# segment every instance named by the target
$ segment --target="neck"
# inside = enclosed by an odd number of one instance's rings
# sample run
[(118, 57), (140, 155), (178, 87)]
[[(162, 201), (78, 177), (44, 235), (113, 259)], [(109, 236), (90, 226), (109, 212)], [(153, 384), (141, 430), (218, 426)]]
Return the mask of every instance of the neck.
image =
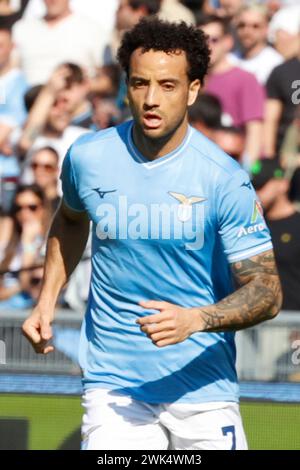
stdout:
[(267, 45), (263, 43), (259, 43), (248, 49), (244, 51), (244, 58), (249, 59), (254, 57), (258, 55), (266, 46)]
[(6, 2), (0, 2), (0, 15), (6, 16), (11, 14), (15, 12), (14, 11), (12, 7), (10, 6), (9, 2), (4, 1)]
[(9, 62), (11, 61), (9, 61), (1, 65), (0, 66), (0, 76), (2, 76), (9, 72), (13, 67), (11, 63)]
[(45, 137), (52, 138), (59, 138), (63, 136), (64, 131), (58, 131), (50, 126), (48, 125), (47, 124), (43, 133), (44, 138)]
[(182, 122), (173, 133), (166, 136), (160, 139), (156, 139), (150, 138), (144, 135), (140, 130), (136, 123), (134, 124), (133, 131), (133, 140), (136, 146), (141, 153), (148, 159), (152, 161), (164, 156), (169, 153), (175, 150), (183, 141), (186, 135), (188, 128), (188, 121), (186, 115)]
[(46, 14), (45, 19), (45, 20), (49, 25), (53, 25), (59, 22), (67, 17), (72, 14), (72, 12), (69, 8), (62, 13), (56, 16), (51, 16), (48, 14)]
[(225, 57), (216, 63), (211, 67), (211, 73), (216, 74), (224, 73), (232, 69), (233, 67), (233, 66), (228, 60), (226, 56)]
[(89, 111), (90, 109), (90, 105), (88, 101), (88, 100), (83, 101), (85, 102), (80, 103), (74, 111), (73, 110), (72, 117), (73, 119), (82, 114)]
[(294, 204), (286, 197), (288, 196), (283, 196), (275, 202), (273, 206), (268, 210), (266, 214), (268, 219), (271, 220), (277, 220), (286, 218), (294, 214), (296, 211)]
[(55, 184), (56, 185), (51, 185), (45, 188), (45, 192), (46, 196), (49, 200), (52, 200), (56, 198), (58, 194), (57, 193), (57, 185)]

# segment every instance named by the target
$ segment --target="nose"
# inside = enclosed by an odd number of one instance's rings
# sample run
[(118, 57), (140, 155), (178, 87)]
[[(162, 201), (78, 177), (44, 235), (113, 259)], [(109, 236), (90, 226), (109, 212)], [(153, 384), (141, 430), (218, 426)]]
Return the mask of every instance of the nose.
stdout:
[(144, 107), (147, 108), (151, 108), (159, 106), (159, 95), (157, 86), (151, 85), (147, 88), (147, 90), (144, 101)]

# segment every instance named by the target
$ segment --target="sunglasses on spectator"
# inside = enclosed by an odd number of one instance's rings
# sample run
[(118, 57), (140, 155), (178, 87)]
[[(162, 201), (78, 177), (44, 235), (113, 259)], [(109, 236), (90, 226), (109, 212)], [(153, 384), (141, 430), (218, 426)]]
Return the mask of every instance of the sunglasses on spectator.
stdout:
[(16, 204), (15, 207), (15, 212), (19, 212), (25, 209), (27, 209), (31, 211), (32, 212), (36, 212), (40, 205), (36, 204), (20, 205)]
[(55, 170), (55, 166), (50, 164), (44, 163), (32, 162), (31, 165), (32, 170), (37, 170), (38, 168), (42, 168), (46, 170), (48, 172), (53, 172)]
[(241, 22), (237, 24), (237, 28), (240, 29), (244, 29), (248, 27), (253, 29), (257, 29), (261, 28), (262, 25), (258, 23), (251, 23)]

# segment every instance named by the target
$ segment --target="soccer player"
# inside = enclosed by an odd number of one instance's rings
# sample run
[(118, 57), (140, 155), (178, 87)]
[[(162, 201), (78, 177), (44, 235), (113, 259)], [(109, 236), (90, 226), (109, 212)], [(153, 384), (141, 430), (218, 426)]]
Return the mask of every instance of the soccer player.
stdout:
[(238, 406), (238, 388), (235, 364), (234, 332), (274, 317), (280, 309), (281, 292), (269, 233), (265, 225), (259, 203), (247, 175), (236, 162), (205, 137), (187, 124), (187, 107), (195, 101), (209, 64), (209, 52), (204, 33), (184, 23), (173, 24), (156, 19), (143, 20), (124, 36), (118, 55), (128, 79), (128, 94), (133, 120), (116, 127), (81, 137), (71, 147), (65, 158), (61, 175), (64, 197), (49, 234), (44, 278), (39, 303), (22, 328), (37, 352), (46, 354), (53, 349), (49, 342), (56, 298), (80, 259), (88, 236), (90, 219), (93, 225), (92, 274), (88, 306), (82, 329), (79, 354), (84, 386), (83, 449), (243, 449), (247, 447)]

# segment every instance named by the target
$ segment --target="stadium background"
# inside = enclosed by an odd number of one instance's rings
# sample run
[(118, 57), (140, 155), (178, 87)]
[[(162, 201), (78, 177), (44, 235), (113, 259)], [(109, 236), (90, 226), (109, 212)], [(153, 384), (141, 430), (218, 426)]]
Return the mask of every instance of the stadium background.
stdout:
[[(57, 313), (55, 325), (57, 351), (45, 357), (34, 354), (29, 344), (21, 334), (20, 327), (28, 312), (7, 312), (1, 315), (0, 337), (4, 338), (6, 346), (0, 367), (0, 449), (30, 449), (34, 450), (79, 449), (80, 443), (80, 425), (82, 412), (80, 395), (81, 391), (80, 372), (74, 357), (70, 357), (74, 352), (81, 319), (76, 313), (60, 309)], [(300, 343), (289, 345), (290, 332), (300, 327), (295, 321), (293, 313), (284, 312), (271, 322), (237, 333), (238, 358), (237, 365), (240, 378), (241, 409), (250, 449), (265, 450), (286, 449), (295, 450), (300, 448), (300, 384), (294, 380), (299, 379)], [(60, 344), (63, 343), (64, 354)], [(255, 348), (251, 349), (254, 342)]]
[[(75, 274), (64, 302), (73, 308), (59, 311), (56, 322), (55, 339), (56, 352), (45, 358), (35, 355), (31, 347), (21, 335), (21, 325), (29, 312), (25, 307), (11, 310), (0, 301), (0, 450), (5, 449), (78, 449), (80, 444), (80, 426), (82, 410), (80, 403), (80, 372), (76, 362), (76, 343), (85, 301), (85, 292), (81, 293), (82, 281), (87, 279), (86, 270)], [(238, 353), (237, 367), (241, 384), (241, 410), (250, 449), (300, 449), (300, 311), (283, 312), (272, 322), (238, 333), (237, 337)], [(103, 86), (102, 78), (112, 86), (109, 92), (101, 97), (98, 90), (91, 100), (93, 111), (93, 129), (116, 122), (120, 119), (128, 119), (124, 105), (126, 100), (122, 81), (114, 80), (114, 66), (110, 69), (103, 69), (94, 86)], [(115, 45), (110, 36), (114, 23), (114, 16), (120, 0), (72, 0), (72, 5), (80, 15), (88, 13), (89, 18), (99, 20), (98, 28), (102, 28), (108, 39), (109, 47), (114, 51)], [(4, 158), (0, 148), (0, 199), (1, 217), (11, 202), (19, 176), (18, 159), (12, 154), (10, 159)], [(201, 4), (203, 8), (220, 6), (221, 0), (188, 0), (180, 2), (176, 0), (164, 0), (164, 17), (170, 19), (174, 17), (187, 19), (191, 18), (191, 12), (183, 9), (183, 3), (191, 8)], [(8, 1), (0, 0), (0, 5), (30, 5), (30, 11), (25, 14), (26, 18), (32, 18), (44, 14), (43, 0), (16, 0)], [(271, 10), (299, 4), (299, 0), (260, 0), (259, 3), (267, 5)], [(282, 19), (274, 25), (274, 31), (279, 27), (294, 28), (293, 22)], [(252, 3), (245, 0), (227, 1), (227, 5)], [(5, 95), (0, 88), (0, 105), (5, 104)], [(235, 154), (237, 159), (243, 156), (240, 148)], [(15, 165), (4, 166), (7, 161), (15, 161)], [(233, 133), (234, 137), (241, 138), (236, 128)], [(78, 36), (85, 37), (83, 28)], [(115, 81), (120, 86), (114, 91)], [(26, 158), (32, 152), (29, 146)], [(74, 122), (70, 120), (75, 135)], [(0, 124), (8, 117), (1, 117)], [(294, 169), (292, 160), (289, 170)], [(10, 21), (16, 21), (13, 14)], [(15, 140), (18, 133), (13, 132)], [(42, 257), (37, 257), (38, 264)], [(167, 10), (169, 3), (172, 9)], [(298, 181), (298, 197), (300, 184)]]

